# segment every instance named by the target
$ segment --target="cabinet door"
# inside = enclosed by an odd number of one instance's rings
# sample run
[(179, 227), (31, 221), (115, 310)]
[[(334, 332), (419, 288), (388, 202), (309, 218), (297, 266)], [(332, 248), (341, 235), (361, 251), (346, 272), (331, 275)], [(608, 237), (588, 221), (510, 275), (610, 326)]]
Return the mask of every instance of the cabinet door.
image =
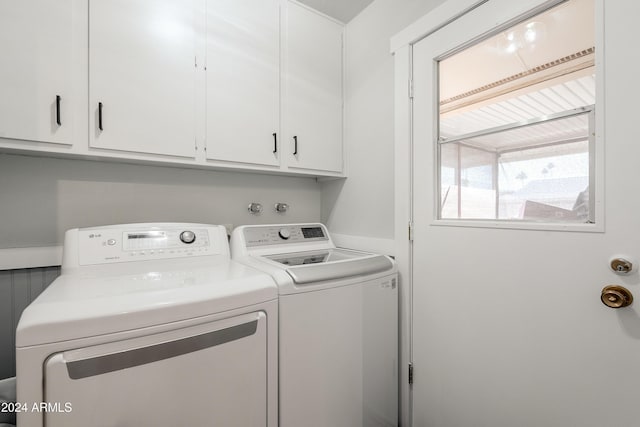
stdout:
[(279, 0), (207, 0), (207, 58), (206, 62), (207, 94), (206, 141), (208, 159), (267, 165), (277, 165), (279, 161), (279, 81), (280, 77), (279, 32)]
[(188, 157), (195, 157), (195, 94), (196, 64), (195, 9), (193, 0), (89, 0), (89, 75), (90, 147)]
[(43, 142), (70, 144), (72, 135), (71, 75), (72, 71), (72, 0), (22, 0), (0, 2), (0, 137)]
[(286, 31), (285, 38), (287, 67), (286, 72), (285, 102), (288, 158), (289, 167), (339, 172), (343, 169), (342, 148), (343, 92), (342, 87), (343, 65), (343, 45), (342, 40), (343, 26), (302, 6), (288, 2), (286, 21)]

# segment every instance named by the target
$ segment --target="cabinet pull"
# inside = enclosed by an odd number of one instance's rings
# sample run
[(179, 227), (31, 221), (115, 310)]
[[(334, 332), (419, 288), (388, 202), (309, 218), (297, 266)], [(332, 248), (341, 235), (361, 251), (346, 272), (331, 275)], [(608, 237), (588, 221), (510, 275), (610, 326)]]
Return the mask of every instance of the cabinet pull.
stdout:
[(273, 133), (272, 136), (273, 134), (274, 142), (274, 146), (273, 153), (277, 153), (277, 133)]
[(298, 143), (297, 136), (293, 136), (294, 142), (294, 150), (293, 155), (297, 155), (298, 153)]
[(99, 102), (98, 105), (98, 127), (100, 131), (103, 131), (103, 125), (102, 114), (103, 106), (102, 102)]
[(58, 126), (61, 126), (62, 122), (61, 124), (61, 97), (60, 95), (56, 95), (56, 122)]

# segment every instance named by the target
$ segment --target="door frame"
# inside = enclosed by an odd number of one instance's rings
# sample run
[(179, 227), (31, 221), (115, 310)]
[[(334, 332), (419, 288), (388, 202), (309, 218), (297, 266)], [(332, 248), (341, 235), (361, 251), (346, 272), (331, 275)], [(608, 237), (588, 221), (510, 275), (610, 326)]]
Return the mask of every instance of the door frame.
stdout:
[(394, 168), (395, 172), (394, 195), (394, 231), (396, 247), (395, 255), (399, 274), (399, 323), (400, 327), (399, 340), (400, 349), (399, 362), (399, 421), (401, 426), (411, 426), (413, 405), (412, 388), (409, 382), (409, 366), (413, 360), (412, 343), (413, 327), (412, 322), (413, 266), (412, 262), (413, 256), (412, 232), (413, 218), (413, 171), (412, 76), (413, 67), (412, 58), (413, 44), (490, 0), (449, 0), (427, 14), (391, 38), (391, 47), (390, 52), (394, 57), (394, 142)]

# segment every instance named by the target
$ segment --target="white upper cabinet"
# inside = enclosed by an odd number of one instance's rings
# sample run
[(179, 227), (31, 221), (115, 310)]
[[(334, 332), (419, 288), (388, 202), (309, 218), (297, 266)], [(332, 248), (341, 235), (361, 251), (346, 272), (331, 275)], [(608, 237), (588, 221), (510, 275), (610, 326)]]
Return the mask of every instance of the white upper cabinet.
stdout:
[(193, 0), (89, 0), (89, 147), (194, 158), (196, 150), (196, 34), (195, 30), (196, 10)]
[(279, 0), (207, 0), (206, 41), (206, 139), (207, 159), (264, 165), (279, 165), (280, 151), (280, 109)]
[(342, 144), (343, 116), (343, 25), (329, 19), (296, 3), (288, 2), (285, 17), (285, 30), (284, 38), (286, 71), (285, 75), (284, 102), (287, 143), (283, 145), (287, 151), (288, 167), (337, 172), (343, 172), (343, 148)]
[(0, 150), (26, 150), (48, 154), (62, 153), (84, 157), (226, 169), (260, 171), (311, 176), (343, 177), (343, 24), (291, 0), (7, 0), (0, 3)]
[(0, 138), (4, 138), (54, 143), (71, 144), (73, 126), (72, 109), (72, 36), (73, 0), (20, 0), (20, 1), (0, 1)]

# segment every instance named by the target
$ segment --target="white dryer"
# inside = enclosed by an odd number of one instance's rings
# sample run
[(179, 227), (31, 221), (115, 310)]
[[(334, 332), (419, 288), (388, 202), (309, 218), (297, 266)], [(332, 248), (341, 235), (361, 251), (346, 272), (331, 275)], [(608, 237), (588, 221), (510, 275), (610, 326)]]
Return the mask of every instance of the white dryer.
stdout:
[(134, 224), (69, 230), (65, 237), (62, 273), (23, 313), (17, 329), (17, 376), (18, 424), (22, 427), (179, 426), (277, 426), (277, 288), (268, 275), (230, 260), (227, 235), (224, 227), (198, 224), (170, 224)]
[(231, 238), (232, 258), (268, 273), (277, 281), (279, 291), (279, 410), (281, 427), (355, 427), (396, 426), (398, 418), (398, 378), (397, 371), (398, 349), (397, 275), (395, 264), (388, 256), (336, 248), (323, 224), (245, 226), (236, 228)]

